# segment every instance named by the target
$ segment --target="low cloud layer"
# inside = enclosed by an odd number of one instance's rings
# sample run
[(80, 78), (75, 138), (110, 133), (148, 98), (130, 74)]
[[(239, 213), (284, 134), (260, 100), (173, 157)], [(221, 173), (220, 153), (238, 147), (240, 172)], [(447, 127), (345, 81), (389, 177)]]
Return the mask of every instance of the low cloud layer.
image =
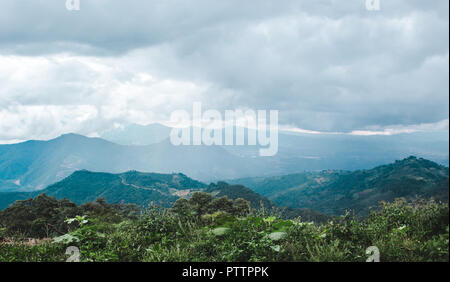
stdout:
[(220, 110), (242, 108), (279, 110), (280, 123), (291, 128), (313, 131), (360, 133), (407, 132), (413, 130), (448, 130), (449, 54), (449, 30), (448, 1), (381, 0), (381, 11), (366, 11), (364, 0), (340, 1), (210, 1), (123, 1), (81, 0), (81, 11), (66, 11), (65, 0), (37, 1), (4, 0), (0, 12), (0, 138), (2, 143), (33, 138), (44, 139), (71, 132), (93, 135), (116, 124), (161, 122), (169, 119), (170, 113), (178, 108), (190, 110), (194, 101), (201, 101), (205, 107)]

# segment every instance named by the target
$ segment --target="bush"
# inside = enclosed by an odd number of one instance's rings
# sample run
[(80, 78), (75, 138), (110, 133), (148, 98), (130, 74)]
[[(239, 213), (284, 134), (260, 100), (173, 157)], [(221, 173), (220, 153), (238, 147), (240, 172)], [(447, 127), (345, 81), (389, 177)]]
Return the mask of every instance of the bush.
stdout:
[[(63, 261), (67, 259), (65, 251), (68, 246), (77, 246), (81, 253), (81, 261), (167, 261), (240, 262), (253, 261), (367, 261), (366, 249), (371, 246), (379, 248), (381, 261), (449, 261), (449, 244), (448, 205), (431, 201), (425, 202), (420, 200), (410, 203), (400, 200), (390, 203), (383, 203), (380, 210), (372, 213), (367, 219), (359, 220), (349, 214), (334, 219), (319, 225), (313, 222), (304, 222), (299, 219), (288, 220), (261, 212), (243, 215), (235, 212), (236, 203), (225, 198), (215, 201), (204, 195), (199, 195), (197, 200), (206, 203), (207, 207), (199, 208), (198, 203), (190, 203), (189, 200), (178, 201), (173, 209), (161, 209), (153, 206), (141, 214), (128, 217), (117, 211), (117, 207), (112, 207), (101, 201), (85, 209), (86, 215), (65, 221), (68, 230), (63, 237), (57, 237), (50, 243), (28, 244), (18, 237), (12, 239), (8, 237), (13, 227), (17, 227), (17, 220), (23, 216), (20, 212), (15, 221), (4, 220), (0, 228), (0, 238), (5, 241), (0, 244), (0, 261)], [(35, 217), (21, 224), (27, 232), (38, 234), (48, 219), (46, 215), (51, 213), (51, 208), (40, 212), (41, 217)], [(10, 209), (3, 218), (14, 219)], [(25, 206), (34, 206), (28, 201)]]

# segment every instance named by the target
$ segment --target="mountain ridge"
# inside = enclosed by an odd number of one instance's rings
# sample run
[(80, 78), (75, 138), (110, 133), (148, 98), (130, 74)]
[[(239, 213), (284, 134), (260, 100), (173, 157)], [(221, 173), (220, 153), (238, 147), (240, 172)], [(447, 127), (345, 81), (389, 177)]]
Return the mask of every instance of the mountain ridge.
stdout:
[(0, 193), (0, 208), (4, 208), (16, 200), (22, 200), (43, 193), (60, 198), (66, 198), (80, 204), (100, 198), (104, 198), (111, 203), (134, 203), (144, 207), (151, 202), (169, 208), (177, 199), (188, 196), (196, 191), (211, 193), (217, 197), (226, 196), (232, 199), (243, 198), (249, 201), (254, 208), (264, 207), (268, 209), (286, 207), (284, 212), (293, 215), (312, 215), (316, 212), (327, 215), (342, 215), (349, 209), (362, 216), (367, 215), (371, 206), (377, 206), (380, 201), (390, 201), (402, 197), (408, 200), (418, 196), (435, 199), (448, 202), (449, 168), (421, 158), (410, 157), (390, 164), (379, 166), (369, 170), (344, 171), (340, 170), (326, 170), (319, 172), (307, 172), (274, 177), (264, 177), (240, 179), (232, 181), (207, 185), (191, 178), (182, 173), (163, 174), (159, 173), (144, 173), (133, 170), (117, 174), (84, 170), (80, 170), (40, 191), (21, 193), (16, 192)]
[(181, 173), (164, 174), (154, 173), (144, 173), (136, 171), (129, 171), (117, 174), (101, 172), (94, 172), (86, 170), (78, 170), (62, 180), (53, 184), (42, 190), (31, 192), (23, 192), (1, 193), (0, 204), (0, 209), (2, 209), (16, 200), (23, 200), (44, 193), (59, 199), (66, 198), (77, 204), (82, 204), (87, 202), (94, 201), (98, 198), (104, 198), (111, 203), (118, 203), (123, 202), (136, 204), (140, 206), (146, 206), (152, 202), (169, 208), (179, 197), (176, 191), (195, 190), (206, 187), (206, 185), (198, 181), (192, 179)]
[(353, 210), (366, 216), (372, 206), (377, 206), (380, 201), (391, 201), (396, 198), (403, 197), (407, 199), (411, 199), (417, 196), (428, 198), (432, 197), (441, 201), (448, 201), (449, 168), (425, 159), (411, 156), (390, 164), (378, 166), (372, 169), (351, 171), (329, 170), (318, 172), (306, 172), (273, 177), (263, 177), (239, 179), (228, 181), (231, 183), (244, 185), (265, 196), (276, 204), (293, 208), (301, 207), (314, 209), (326, 214), (335, 215), (342, 214), (347, 210)]
[(267, 199), (248, 188), (241, 185), (230, 185), (224, 182), (212, 183), (208, 185), (192, 179), (181, 173), (164, 174), (156, 173), (144, 173), (133, 170), (117, 174), (79, 170), (62, 180), (49, 186), (43, 190), (32, 192), (24, 192), (0, 193), (0, 211), (18, 200), (25, 200), (43, 194), (60, 199), (67, 199), (79, 205), (89, 202), (93, 202), (99, 198), (104, 198), (108, 203), (115, 204), (122, 203), (135, 204), (143, 208), (147, 207), (151, 204), (167, 208), (172, 207), (176, 200), (188, 197), (195, 192), (202, 192), (211, 193), (213, 197), (226, 197), (232, 200), (240, 198), (247, 200), (254, 209), (263, 208), (268, 211), (276, 211), (285, 217), (296, 217), (300, 216), (306, 220), (324, 222), (328, 217), (310, 209), (291, 209), (277, 206)]
[[(262, 166), (253, 160), (246, 160), (248, 168), (243, 164), (243, 158), (230, 154), (222, 148), (214, 146), (174, 146), (167, 140), (156, 144), (143, 146), (129, 146), (119, 145), (100, 138), (92, 138), (76, 134), (66, 134), (57, 138), (46, 141), (28, 141), (16, 144), (0, 145), (0, 191), (30, 191), (39, 190), (70, 175), (72, 172), (83, 169), (114, 173), (131, 170), (148, 171), (164, 173), (178, 172), (182, 171), (197, 179), (204, 180), (212, 180), (222, 178), (226, 176), (236, 176), (242, 173), (252, 175), (262, 171)], [(215, 162), (218, 158), (222, 162)]]
[[(448, 134), (441, 133), (427, 134), (421, 133), (401, 134), (390, 136), (365, 136), (288, 133), (284, 131), (279, 131), (279, 147), (278, 154), (272, 157), (260, 157), (258, 153), (259, 146), (173, 146), (168, 139), (170, 128), (159, 124), (144, 126), (133, 126), (119, 130), (119, 140), (128, 140), (128, 145), (120, 145), (111, 141), (119, 142), (118, 139), (106, 140), (99, 137), (86, 137), (80, 134), (70, 133), (46, 141), (32, 140), (14, 144), (0, 145), (0, 192), (25, 191), (39, 190), (70, 175), (74, 171), (82, 169), (115, 173), (132, 170), (166, 173), (183, 172), (196, 179), (206, 182), (261, 176), (267, 177), (295, 173), (302, 171), (319, 171), (325, 169), (353, 170), (369, 168), (401, 159), (413, 154), (448, 165)], [(134, 134), (128, 135), (127, 130), (131, 130)]]

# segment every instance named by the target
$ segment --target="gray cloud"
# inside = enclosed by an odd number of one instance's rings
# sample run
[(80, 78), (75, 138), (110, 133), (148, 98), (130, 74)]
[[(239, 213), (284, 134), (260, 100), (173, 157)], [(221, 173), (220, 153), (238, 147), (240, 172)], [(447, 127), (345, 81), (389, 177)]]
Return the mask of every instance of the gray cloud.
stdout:
[[(311, 130), (338, 131), (353, 131), (440, 123), (448, 118), (449, 32), (448, 1), (390, 0), (381, 2), (382, 10), (378, 12), (366, 11), (363, 0), (341, 1), (210, 1), (125, 1), (81, 0), (81, 11), (65, 11), (65, 1), (16, 1), (4, 1), (0, 14), (0, 65), (0, 103), (0, 115), (14, 123), (20, 123), (16, 117), (22, 115), (34, 121), (15, 125), (20, 130), (13, 134), (0, 125), (0, 140), (52, 135), (62, 131), (93, 133), (114, 123), (147, 122), (167, 119), (170, 112), (178, 108), (190, 108), (193, 101), (201, 100), (205, 106), (223, 110), (239, 107), (280, 110), (280, 122)], [(52, 106), (51, 119), (64, 121), (64, 125), (47, 122), (49, 118), (36, 114), (36, 107)], [(93, 113), (78, 119), (59, 113), (67, 110), (77, 117), (83, 112), (75, 109), (88, 105)], [(30, 132), (41, 117), (47, 124), (46, 129)]]

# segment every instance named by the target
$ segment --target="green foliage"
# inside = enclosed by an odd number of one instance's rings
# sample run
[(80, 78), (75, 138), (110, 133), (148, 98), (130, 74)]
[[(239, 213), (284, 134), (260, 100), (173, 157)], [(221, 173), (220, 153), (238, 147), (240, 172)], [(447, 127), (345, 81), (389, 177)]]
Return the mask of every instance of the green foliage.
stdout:
[(250, 213), (251, 209), (249, 202), (241, 198), (237, 198), (235, 201), (231, 200), (226, 196), (213, 198), (212, 195), (204, 192), (194, 192), (189, 200), (182, 198), (177, 200), (171, 210), (180, 216), (186, 217), (189, 216), (194, 216), (202, 218), (206, 220), (217, 220), (221, 216), (231, 215), (238, 216), (244, 216)]
[(67, 200), (59, 200), (49, 197), (45, 194), (43, 194), (33, 199), (30, 199), (17, 202), (6, 210), (0, 212), (0, 224), (6, 227), (5, 234), (7, 236), (21, 235), (27, 237), (41, 238), (46, 237), (52, 237), (58, 234), (64, 234), (68, 229), (68, 225), (63, 221), (68, 217), (72, 217), (76, 216), (80, 209), (73, 203)]
[[(152, 206), (138, 216), (116, 218), (117, 211), (101, 200), (85, 209), (83, 214), (65, 218), (64, 223), (69, 225), (64, 236), (55, 236), (52, 242), (39, 242), (35, 244), (28, 244), (19, 238), (9, 242), (6, 235), (0, 245), (0, 261), (63, 261), (67, 259), (65, 251), (68, 246), (77, 246), (80, 250), (80, 261), (201, 261), (205, 262), (312, 261), (350, 261), (363, 262), (367, 260), (366, 249), (371, 245), (379, 248), (381, 261), (449, 261), (449, 213), (448, 204), (437, 203), (433, 201), (417, 201), (409, 203), (403, 200), (398, 200), (392, 203), (382, 203), (380, 208), (364, 220), (356, 218), (349, 213), (322, 224), (304, 221), (300, 219), (288, 220), (275, 215), (261, 212), (251, 212), (243, 215), (236, 211), (236, 202), (223, 197), (216, 201), (206, 194), (198, 194), (189, 200), (185, 199), (177, 201), (172, 210)], [(27, 223), (32, 225), (35, 220), (42, 219), (44, 223), (49, 219), (39, 217)], [(0, 230), (4, 232), (10, 229), (7, 222)]]
[(53, 238), (52, 242), (57, 243), (70, 244), (74, 243), (78, 243), (80, 240), (76, 237), (70, 234), (66, 234), (61, 236)]
[(393, 261), (398, 260), (397, 256), (401, 255), (403, 261), (408, 261), (414, 259), (429, 261), (437, 261), (448, 260), (449, 250), (448, 240), (449, 212), (448, 205), (437, 204), (433, 200), (426, 202), (419, 200), (411, 204), (406, 203), (404, 200), (398, 200), (393, 203), (383, 203), (381, 212), (373, 212), (370, 217), (366, 220), (369, 227), (372, 232), (373, 244), (379, 244), (380, 250), (384, 249), (383, 258), (387, 261)]
[[(139, 211), (138, 207), (134, 205), (116, 204), (107, 204), (105, 200), (101, 198), (93, 202), (78, 206), (66, 199), (58, 200), (43, 193), (35, 198), (16, 202), (4, 211), (0, 211), (0, 226), (5, 226), (2, 232), (4, 237), (18, 237), (45, 238), (59, 236), (64, 234), (83, 223), (83, 219), (80, 215), (99, 218), (103, 221), (114, 223), (120, 222), (125, 218), (137, 218)], [(79, 220), (67, 220), (72, 218)]]
[(267, 236), (273, 241), (277, 241), (281, 240), (286, 237), (287, 234), (284, 232), (274, 232), (272, 233), (271, 233)]
[(31, 246), (20, 243), (14, 244), (10, 244), (0, 243), (0, 262), (47, 262), (64, 261), (68, 258), (65, 254), (65, 249), (63, 245), (59, 244), (43, 243), (45, 244), (35, 245)]
[(230, 228), (224, 227), (219, 227), (214, 229), (213, 228), (212, 233), (217, 236), (222, 236), (229, 232), (230, 230)]

